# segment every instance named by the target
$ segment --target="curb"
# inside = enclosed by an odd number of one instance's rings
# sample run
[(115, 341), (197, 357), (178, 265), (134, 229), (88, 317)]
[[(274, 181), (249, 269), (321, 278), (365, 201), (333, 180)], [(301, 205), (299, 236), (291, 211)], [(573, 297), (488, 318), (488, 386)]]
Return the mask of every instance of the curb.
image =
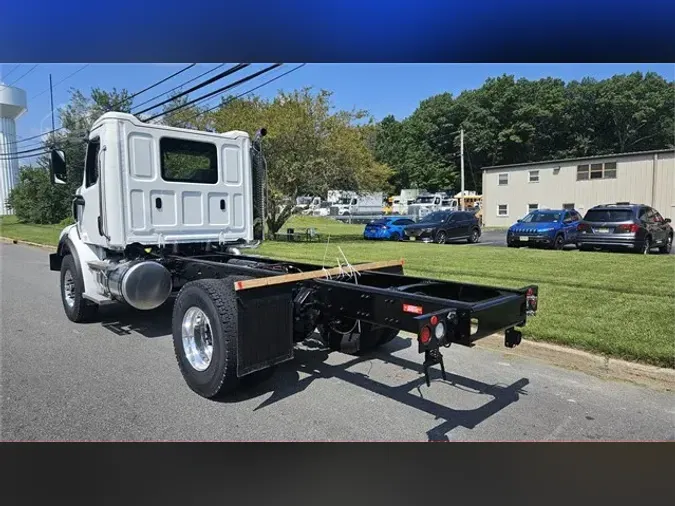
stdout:
[[(660, 390), (675, 391), (675, 369), (670, 369), (593, 354), (585, 351), (553, 344), (534, 341), (523, 339), (520, 345), (515, 348), (504, 348), (503, 335), (495, 334), (477, 342), (476, 347), (501, 353), (510, 356), (537, 360), (553, 365), (586, 373), (605, 379), (624, 381)], [(0, 242), (12, 244), (20, 244), (55, 251), (57, 247), (15, 239), (0, 237)]]
[(502, 335), (496, 334), (477, 342), (477, 347), (494, 351), (511, 356), (538, 360), (557, 366), (582, 372), (604, 379), (624, 381), (660, 390), (675, 391), (675, 369), (670, 369), (593, 354), (585, 351), (553, 344), (534, 341), (523, 339), (519, 346), (511, 349), (505, 348)]

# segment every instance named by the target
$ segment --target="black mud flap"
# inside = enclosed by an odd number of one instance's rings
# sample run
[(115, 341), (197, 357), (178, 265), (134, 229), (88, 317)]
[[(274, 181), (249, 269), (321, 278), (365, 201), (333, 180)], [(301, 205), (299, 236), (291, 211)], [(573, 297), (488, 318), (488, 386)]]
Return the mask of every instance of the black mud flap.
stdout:
[(293, 295), (292, 286), (274, 286), (254, 288), (238, 291), (238, 362), (237, 375), (241, 377), (252, 373), (293, 359)]
[(49, 256), (49, 262), (50, 270), (60, 272), (63, 258), (61, 254), (57, 253), (51, 253)]

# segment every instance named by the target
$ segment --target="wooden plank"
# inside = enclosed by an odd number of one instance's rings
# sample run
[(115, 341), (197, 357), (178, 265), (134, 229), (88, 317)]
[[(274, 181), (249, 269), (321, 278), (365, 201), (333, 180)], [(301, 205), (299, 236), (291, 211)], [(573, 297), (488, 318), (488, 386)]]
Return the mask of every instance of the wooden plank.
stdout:
[[(236, 291), (266, 286), (276, 285), (326, 277), (327, 275), (336, 276), (343, 272), (348, 272), (348, 267), (343, 266), (342, 270), (338, 267), (291, 274), (272, 276), (235, 282), (235, 289)], [(402, 266), (404, 263), (404, 259), (392, 261), (382, 261), (352, 265), (352, 269), (359, 272), (363, 271), (374, 270), (396, 266)]]

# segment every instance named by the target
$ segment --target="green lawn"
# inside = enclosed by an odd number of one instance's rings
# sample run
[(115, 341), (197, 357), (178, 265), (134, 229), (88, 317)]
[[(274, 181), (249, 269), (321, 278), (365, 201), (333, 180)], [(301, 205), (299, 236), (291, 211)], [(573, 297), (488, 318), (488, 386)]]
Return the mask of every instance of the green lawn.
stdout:
[[(675, 319), (672, 314), (675, 303), (675, 255), (655, 255), (648, 256), (612, 253), (582, 253), (575, 251), (551, 251), (503, 248), (487, 246), (348, 241), (339, 244), (351, 263), (368, 261), (405, 258), (405, 273), (441, 279), (449, 279), (510, 287), (538, 284), (540, 288), (539, 314), (530, 320), (524, 330), (527, 338), (566, 345), (612, 356), (673, 368), (675, 364)], [(260, 248), (259, 253), (278, 258), (321, 263), (326, 249), (325, 243), (301, 243), (267, 242)], [(47, 244), (56, 244), (61, 227), (18, 224), (13, 216), (0, 220), (0, 236)], [(335, 237), (362, 233), (363, 225), (346, 225), (322, 218), (295, 217), (286, 225), (293, 227), (314, 227)], [(330, 244), (327, 259), (335, 259), (338, 255), (337, 244)]]

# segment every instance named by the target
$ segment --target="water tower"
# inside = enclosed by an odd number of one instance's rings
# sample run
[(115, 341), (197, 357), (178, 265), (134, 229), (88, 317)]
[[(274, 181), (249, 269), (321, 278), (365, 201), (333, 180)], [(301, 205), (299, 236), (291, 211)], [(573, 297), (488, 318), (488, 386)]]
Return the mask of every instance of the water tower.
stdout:
[(0, 215), (11, 214), (4, 206), (11, 189), (18, 183), (19, 163), (16, 152), (21, 150), (17, 144), (15, 120), (24, 113), (27, 107), (26, 94), (24, 90), (18, 88), (4, 85), (0, 80)]

